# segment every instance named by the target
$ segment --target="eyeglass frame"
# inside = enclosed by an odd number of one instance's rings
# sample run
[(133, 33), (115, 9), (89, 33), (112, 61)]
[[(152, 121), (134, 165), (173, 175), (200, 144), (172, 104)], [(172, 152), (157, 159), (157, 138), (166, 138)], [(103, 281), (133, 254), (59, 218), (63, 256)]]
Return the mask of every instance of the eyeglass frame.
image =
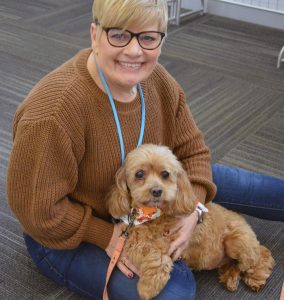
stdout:
[[(165, 32), (155, 31), (143, 31), (138, 33), (134, 33), (128, 30), (124, 30), (120, 28), (116, 27), (105, 27), (101, 26), (104, 31), (106, 32), (107, 38), (108, 41), (111, 46), (121, 48), (125, 47), (130, 44), (131, 40), (132, 42), (133, 37), (136, 37), (138, 43), (141, 48), (145, 50), (154, 50), (158, 48), (161, 44), (164, 37), (166, 37), (166, 33)], [(130, 39), (125, 45), (121, 46), (114, 45), (110, 42), (108, 34), (108, 32), (113, 29), (122, 30), (126, 32), (130, 33), (131, 38)], [(139, 36), (144, 33), (159, 33), (161, 37), (161, 39), (158, 45), (153, 48), (149, 49), (144, 47), (140, 44), (139, 37)], [(100, 26), (100, 24), (97, 20), (95, 23), (95, 24)]]

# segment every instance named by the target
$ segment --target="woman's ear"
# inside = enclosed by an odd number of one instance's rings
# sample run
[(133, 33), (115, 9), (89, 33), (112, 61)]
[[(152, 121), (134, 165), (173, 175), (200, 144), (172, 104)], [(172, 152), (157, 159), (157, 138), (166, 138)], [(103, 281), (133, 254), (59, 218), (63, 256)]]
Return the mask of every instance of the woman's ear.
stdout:
[(92, 21), (90, 28), (90, 34), (92, 42), (96, 40), (96, 35), (97, 25), (93, 22)]
[(109, 212), (114, 218), (118, 218), (126, 214), (128, 215), (130, 212), (130, 197), (127, 186), (126, 179), (125, 169), (126, 168), (122, 167), (117, 171), (115, 180), (116, 182), (115, 184), (110, 191), (107, 196), (107, 207)]
[(187, 175), (186, 171), (181, 167), (181, 169), (178, 175), (177, 182), (177, 193), (176, 200), (173, 204), (171, 208), (174, 215), (190, 214), (191, 213), (195, 210), (196, 204), (196, 197), (194, 194), (194, 192)]
[(90, 28), (91, 43), (94, 54), (97, 55), (98, 53), (97, 36), (97, 25), (93, 22), (92, 21)]

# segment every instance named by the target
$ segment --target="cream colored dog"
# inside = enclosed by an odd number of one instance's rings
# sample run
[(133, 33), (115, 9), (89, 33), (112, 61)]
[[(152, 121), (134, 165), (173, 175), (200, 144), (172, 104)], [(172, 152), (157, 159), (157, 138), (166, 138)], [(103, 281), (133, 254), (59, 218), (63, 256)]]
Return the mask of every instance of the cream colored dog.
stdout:
[[(131, 208), (148, 207), (160, 207), (163, 213), (161, 217), (131, 228), (124, 250), (129, 259), (140, 269), (141, 276), (138, 282), (138, 292), (142, 300), (151, 299), (161, 291), (169, 279), (173, 263), (172, 259), (167, 253), (171, 242), (176, 236), (165, 237), (164, 233), (175, 221), (177, 216), (193, 213), (196, 207), (195, 197), (187, 175), (179, 161), (167, 147), (145, 144), (134, 150), (128, 154), (124, 164), (118, 171), (116, 175), (116, 183), (112, 188), (107, 198), (107, 203), (110, 214), (115, 218), (119, 218), (130, 213)], [(205, 214), (203, 223), (197, 225), (187, 247), (182, 256), (185, 262), (194, 270), (209, 270), (219, 268), (219, 280), (231, 291), (235, 291), (241, 278), (252, 290), (257, 291), (263, 286), (270, 275), (274, 265), (274, 261), (269, 250), (260, 244), (251, 228), (240, 215), (213, 203), (205, 204), (209, 211)]]

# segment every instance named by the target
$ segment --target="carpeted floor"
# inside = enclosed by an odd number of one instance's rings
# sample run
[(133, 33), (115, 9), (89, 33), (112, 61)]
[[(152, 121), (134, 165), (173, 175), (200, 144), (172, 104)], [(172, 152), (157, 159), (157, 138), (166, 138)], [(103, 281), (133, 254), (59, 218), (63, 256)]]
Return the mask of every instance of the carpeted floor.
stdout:
[[(182, 23), (179, 27), (170, 26), (169, 34), (160, 61), (175, 77), (185, 90), (188, 97), (188, 102), (199, 127), (203, 130), (206, 140), (212, 151), (214, 161), (276, 176), (284, 179), (284, 64), (280, 69), (276, 69), (277, 55), (284, 42), (284, 32), (218, 17), (206, 15)], [(5, 189), (5, 179), (9, 154), (12, 146), (11, 135), (11, 124), (16, 108), (36, 82), (44, 75), (71, 57), (80, 49), (89, 46), (89, 26), (91, 19), (91, 0), (12, 0), (6, 1), (0, 0), (0, 239), (0, 300), (33, 299), (83, 299), (48, 280), (36, 270), (24, 247), (20, 226), (9, 209)], [(283, 279), (284, 269), (284, 223), (268, 221), (246, 216), (248, 221), (256, 231), (260, 241), (271, 249), (277, 263), (275, 270), (265, 289), (257, 294), (250, 291), (242, 284), (236, 293), (228, 292), (218, 283), (216, 271), (196, 273), (198, 288), (196, 300), (240, 300), (278, 300)]]

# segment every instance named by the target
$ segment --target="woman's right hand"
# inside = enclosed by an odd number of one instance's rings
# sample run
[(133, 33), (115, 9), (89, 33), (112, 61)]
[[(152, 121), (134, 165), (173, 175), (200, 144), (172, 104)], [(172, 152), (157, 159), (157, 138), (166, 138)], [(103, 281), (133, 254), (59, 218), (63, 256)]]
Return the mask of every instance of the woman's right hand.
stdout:
[[(140, 275), (139, 271), (129, 260), (125, 254), (123, 250), (122, 252), (119, 259), (117, 263), (117, 266), (122, 273), (129, 278), (132, 278), (134, 275), (134, 273), (139, 276)], [(111, 258), (113, 254), (120, 236), (122, 232), (128, 226), (124, 223), (119, 223), (114, 225), (113, 235), (112, 236), (110, 242), (105, 250), (109, 257)]]

